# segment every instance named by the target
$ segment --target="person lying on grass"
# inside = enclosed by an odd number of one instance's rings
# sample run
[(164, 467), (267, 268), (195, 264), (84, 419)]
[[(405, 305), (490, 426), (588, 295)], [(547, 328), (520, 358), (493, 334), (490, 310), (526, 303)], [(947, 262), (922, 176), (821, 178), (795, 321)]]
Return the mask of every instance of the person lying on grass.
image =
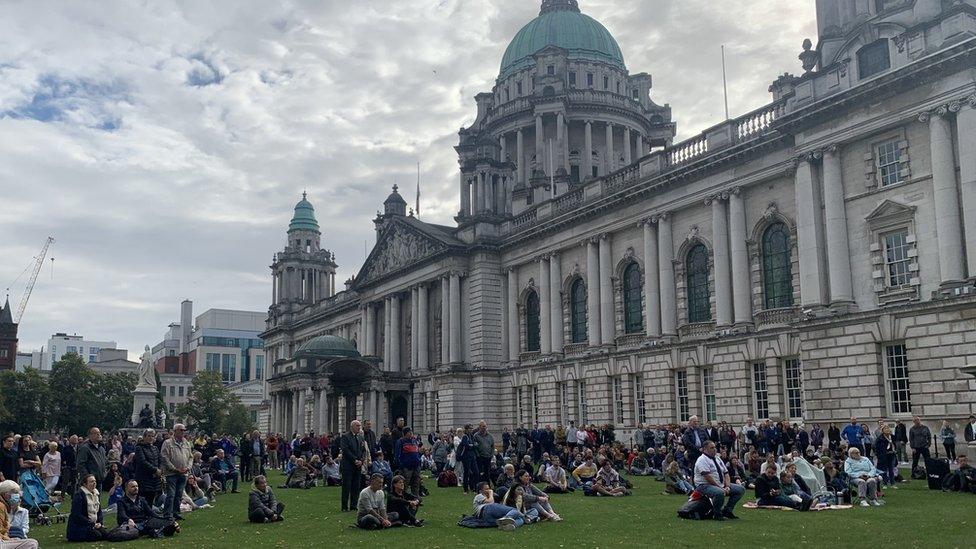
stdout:
[(265, 475), (257, 475), (253, 481), (253, 487), (249, 494), (248, 517), (250, 522), (261, 523), (277, 522), (283, 520), (282, 514), (285, 507), (283, 503), (277, 501), (270, 486), (269, 487)]
[(477, 487), (478, 493), (473, 500), (474, 516), (486, 522), (495, 524), (500, 530), (513, 531), (527, 522), (525, 515), (517, 509), (495, 502), (495, 496), (488, 482), (480, 482)]

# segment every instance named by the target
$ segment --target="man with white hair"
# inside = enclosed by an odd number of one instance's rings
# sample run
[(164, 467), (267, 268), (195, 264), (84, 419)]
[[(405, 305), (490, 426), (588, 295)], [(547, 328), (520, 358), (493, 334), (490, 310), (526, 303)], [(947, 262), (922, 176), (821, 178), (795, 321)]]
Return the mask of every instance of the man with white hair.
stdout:
[(687, 427), (682, 437), (681, 442), (687, 450), (689, 461), (694, 463), (702, 453), (702, 449), (705, 442), (709, 440), (709, 435), (707, 431), (700, 427), (700, 422), (698, 416), (690, 416)]
[(360, 421), (354, 419), (350, 424), (350, 431), (342, 435), (340, 439), (340, 451), (341, 455), (340, 472), (342, 485), (341, 492), (341, 508), (343, 512), (357, 509), (360, 490), (362, 484), (363, 466), (367, 458), (365, 442)]
[(848, 450), (848, 457), (845, 461), (844, 470), (849, 476), (858, 488), (858, 494), (861, 499), (860, 505), (863, 507), (882, 505), (877, 498), (877, 491), (879, 483), (880, 474), (875, 468), (870, 459), (863, 457), (857, 447), (850, 447)]
[(160, 451), (160, 459), (162, 472), (166, 481), (166, 497), (163, 511), (166, 519), (184, 520), (180, 513), (180, 505), (187, 481), (187, 474), (192, 464), (192, 447), (185, 435), (186, 427), (182, 424), (178, 423), (173, 426), (173, 436), (163, 442)]
[(21, 492), (19, 485), (14, 480), (5, 480), (0, 483), (0, 549), (37, 549), (39, 546), (37, 541), (32, 539), (11, 539), (10, 525), (12, 520), (12, 508), (19, 507)]

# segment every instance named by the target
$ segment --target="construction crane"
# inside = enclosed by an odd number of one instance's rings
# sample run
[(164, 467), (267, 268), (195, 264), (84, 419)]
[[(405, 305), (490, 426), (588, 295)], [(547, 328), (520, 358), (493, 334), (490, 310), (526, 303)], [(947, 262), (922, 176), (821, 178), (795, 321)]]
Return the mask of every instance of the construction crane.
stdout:
[(24, 294), (19, 306), (14, 322), (19, 324), (25, 310), (40, 271), (50, 246), (56, 240), (50, 235), (46, 241), (40, 253), (36, 258), (31, 275), (27, 283)]

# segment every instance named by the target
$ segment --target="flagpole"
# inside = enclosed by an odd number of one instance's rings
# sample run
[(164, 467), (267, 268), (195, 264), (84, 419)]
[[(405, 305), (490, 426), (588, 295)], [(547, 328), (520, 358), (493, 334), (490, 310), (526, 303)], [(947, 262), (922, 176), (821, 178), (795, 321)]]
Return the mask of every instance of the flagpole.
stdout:
[(554, 174), (553, 151), (553, 142), (551, 138), (549, 140), (549, 160), (550, 176), (551, 194), (552, 198), (555, 198), (556, 194), (554, 179)]
[(417, 165), (417, 176), (416, 199), (416, 215), (419, 219), (420, 215), (420, 193), (421, 195), (420, 188), (420, 163), (418, 160)]
[(724, 99), (725, 111), (725, 118), (727, 122), (730, 118), (729, 113), (727, 84), (725, 56), (724, 43), (721, 47), (722, 66), (723, 84)]

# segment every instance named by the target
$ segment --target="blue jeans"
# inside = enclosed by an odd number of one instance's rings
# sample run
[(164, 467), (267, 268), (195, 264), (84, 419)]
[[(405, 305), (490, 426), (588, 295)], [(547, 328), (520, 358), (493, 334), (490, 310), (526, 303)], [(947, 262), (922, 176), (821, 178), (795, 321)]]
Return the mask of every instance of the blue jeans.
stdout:
[(176, 515), (180, 514), (180, 504), (186, 483), (186, 475), (180, 474), (175, 474), (166, 476), (166, 496), (163, 511), (165, 518), (172, 519)]
[(722, 488), (712, 485), (701, 485), (697, 486), (697, 490), (710, 499), (713, 506), (713, 512), (716, 517), (720, 516), (724, 513), (731, 512), (735, 505), (744, 494), (745, 490), (741, 485), (731, 484), (727, 502), (726, 495)]
[(505, 518), (510, 518), (514, 520), (516, 528), (524, 525), (524, 517), (517, 509), (500, 504), (488, 504), (481, 508), (481, 519), (494, 524), (498, 519)]

